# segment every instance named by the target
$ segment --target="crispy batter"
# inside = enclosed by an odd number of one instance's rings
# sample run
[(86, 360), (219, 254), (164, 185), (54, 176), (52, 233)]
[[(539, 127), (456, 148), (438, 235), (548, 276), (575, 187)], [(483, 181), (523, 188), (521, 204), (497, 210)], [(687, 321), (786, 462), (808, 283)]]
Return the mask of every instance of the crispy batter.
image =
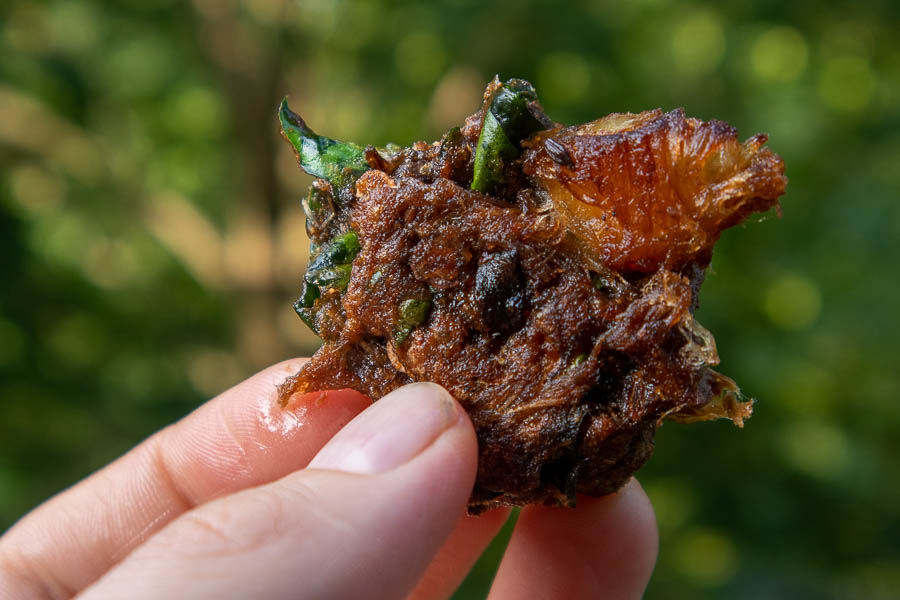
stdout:
[[(720, 121), (704, 122), (686, 117), (681, 109), (666, 114), (657, 109), (638, 114), (613, 114), (593, 122), (535, 136), (523, 167), (526, 174), (536, 177), (541, 185), (549, 191), (557, 210), (571, 230), (592, 247), (590, 251), (611, 269), (651, 273), (662, 267), (676, 271), (697, 258), (701, 252), (711, 250), (721, 231), (744, 220), (751, 213), (768, 210), (785, 189), (782, 159), (763, 146), (768, 136), (757, 135), (740, 144), (735, 129)], [(569, 158), (560, 162), (560, 153)]]
[(327, 289), (310, 309), (325, 345), (281, 390), (285, 401), (296, 392), (352, 387), (376, 399), (409, 381), (434, 381), (446, 387), (468, 411), (479, 438), (479, 471), (469, 511), (530, 503), (573, 505), (576, 493), (602, 495), (616, 490), (651, 456), (654, 432), (665, 417), (686, 422), (727, 416), (740, 425), (751, 413), (733, 381), (709, 368), (719, 362), (712, 336), (692, 318), (699, 288), (721, 231), (775, 205), (786, 184), (781, 159), (763, 146), (762, 134), (741, 143), (727, 124), (686, 119), (682, 111), (614, 114), (578, 127), (553, 127), (522, 141), (522, 155), (504, 165), (503, 193), (491, 196), (469, 189), (481, 128), (498, 82), (486, 91), (485, 104), (464, 126), (432, 144), (420, 144), (393, 154), (369, 148), (364, 155), (370, 166), (343, 200), (325, 181), (316, 184), (331, 212), (327, 223), (313, 223), (309, 230), (319, 245), (348, 230), (357, 233), (359, 245), (345, 289)]

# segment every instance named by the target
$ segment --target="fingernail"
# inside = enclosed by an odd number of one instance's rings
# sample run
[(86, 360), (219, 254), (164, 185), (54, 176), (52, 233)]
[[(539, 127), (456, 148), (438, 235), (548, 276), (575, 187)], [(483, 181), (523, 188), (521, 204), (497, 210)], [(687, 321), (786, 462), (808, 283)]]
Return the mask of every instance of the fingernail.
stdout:
[(363, 474), (372, 474), (384, 472), (406, 463), (426, 448), (444, 431), (459, 421), (461, 415), (457, 404), (441, 386), (429, 383), (415, 383), (403, 387), (385, 396), (361, 413), (324, 446), (310, 463), (308, 468), (323, 469)]

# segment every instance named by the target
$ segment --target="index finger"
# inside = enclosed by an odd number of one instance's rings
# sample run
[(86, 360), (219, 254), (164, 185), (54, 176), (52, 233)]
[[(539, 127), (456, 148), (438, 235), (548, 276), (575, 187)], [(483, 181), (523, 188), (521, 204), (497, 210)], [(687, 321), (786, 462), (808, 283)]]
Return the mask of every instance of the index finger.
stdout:
[(321, 392), (294, 396), (284, 410), (278, 407), (276, 386), (305, 362), (294, 359), (266, 369), (196, 409), (184, 419), (148, 438), (121, 458), (30, 512), (0, 539), (0, 596), (9, 591), (12, 597), (70, 597), (91, 583), (148, 537), (177, 516), (199, 504), (242, 489), (270, 482), (305, 466), (318, 450), (342, 427), (372, 402), (368, 398), (351, 390)]

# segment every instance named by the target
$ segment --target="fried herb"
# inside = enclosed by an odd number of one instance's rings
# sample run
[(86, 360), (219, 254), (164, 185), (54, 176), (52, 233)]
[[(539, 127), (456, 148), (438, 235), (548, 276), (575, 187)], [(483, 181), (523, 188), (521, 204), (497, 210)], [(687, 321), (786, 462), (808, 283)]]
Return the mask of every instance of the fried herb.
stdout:
[(419, 296), (408, 298), (402, 301), (398, 308), (398, 319), (393, 336), (393, 340), (396, 346), (402, 344), (413, 330), (424, 322), (431, 310), (432, 304), (432, 296), (430, 291), (424, 290)]
[(476, 152), (471, 189), (484, 193), (494, 194), (503, 183), (503, 171), (505, 162), (517, 157), (521, 151), (521, 141), (536, 132), (548, 128), (552, 123), (538, 104), (535, 90), (529, 82), (517, 79), (510, 79), (495, 92), (489, 108), (485, 114)]
[(300, 298), (293, 305), (295, 312), (299, 315), (301, 319), (314, 333), (319, 334), (315, 322), (315, 313), (314, 306), (315, 302), (321, 295), (319, 288), (315, 285), (305, 282), (303, 290)]
[(352, 262), (361, 249), (356, 232), (352, 231), (335, 237), (321, 248), (309, 264), (304, 279), (304, 287), (300, 298), (294, 305), (295, 310), (301, 318), (314, 332), (318, 333), (315, 324), (315, 302), (326, 290), (335, 289), (341, 292), (345, 291), (349, 281), (352, 268)]
[(351, 186), (362, 173), (369, 169), (363, 147), (353, 143), (342, 142), (319, 135), (311, 130), (300, 116), (290, 110), (286, 98), (279, 107), (279, 118), (283, 135), (293, 148), (301, 168), (309, 174), (327, 180), (337, 191)]
[(330, 191), (326, 189), (321, 189), (315, 185), (310, 187), (308, 194), (303, 199), (301, 203), (306, 219), (306, 229), (308, 236), (312, 239), (316, 239), (325, 229), (333, 217), (334, 213), (333, 197)]
[(580, 353), (572, 359), (568, 366), (568, 369), (571, 370), (575, 369), (582, 365), (587, 359), (588, 355), (584, 353)]
[(306, 283), (316, 285), (321, 289), (336, 288), (341, 291), (345, 290), (348, 283), (353, 260), (361, 249), (355, 232), (350, 231), (342, 235), (336, 237), (326, 244), (309, 264), (305, 277)]

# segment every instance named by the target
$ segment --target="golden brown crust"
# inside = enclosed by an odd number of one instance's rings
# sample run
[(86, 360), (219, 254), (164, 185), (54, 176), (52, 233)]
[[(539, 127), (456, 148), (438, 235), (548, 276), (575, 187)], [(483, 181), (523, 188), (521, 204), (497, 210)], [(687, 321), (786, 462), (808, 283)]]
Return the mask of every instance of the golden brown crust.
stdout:
[[(733, 129), (722, 123), (686, 119), (681, 111), (615, 115), (582, 126), (542, 132), (527, 142), (523, 158), (512, 166), (515, 196), (499, 199), (464, 188), (459, 183), (471, 169), (473, 138), (483, 111), (468, 122), (462, 146), (424, 145), (388, 162), (363, 174), (339, 220), (357, 233), (362, 248), (354, 261), (345, 293), (316, 301), (330, 311), (333, 327), (323, 332), (324, 345), (281, 392), (286, 396), (293, 392), (351, 387), (376, 399), (408, 381), (434, 381), (446, 387), (467, 409), (479, 438), (479, 471), (469, 510), (476, 512), (501, 505), (539, 503), (570, 505), (578, 492), (601, 495), (619, 488), (651, 455), (654, 431), (665, 417), (686, 421), (725, 416), (740, 422), (749, 415), (749, 403), (740, 402), (734, 382), (709, 368), (719, 362), (712, 337), (691, 315), (713, 245), (722, 230), (776, 204), (786, 182), (780, 158), (763, 148), (764, 135), (739, 144)], [(428, 312), (406, 335), (397, 336), (401, 321), (398, 306), (405, 299), (427, 299)]]
[[(608, 267), (622, 271), (652, 272), (661, 266), (677, 270), (714, 245), (721, 231), (744, 220), (750, 214), (770, 209), (784, 191), (786, 181), (782, 159), (763, 146), (767, 136), (757, 135), (740, 144), (735, 129), (720, 121), (704, 122), (686, 117), (681, 109), (666, 114), (657, 109), (638, 114), (613, 114), (594, 122), (536, 135), (525, 155), (523, 170), (548, 190), (558, 211), (572, 228)], [(558, 148), (562, 148), (571, 160), (560, 162)]]

